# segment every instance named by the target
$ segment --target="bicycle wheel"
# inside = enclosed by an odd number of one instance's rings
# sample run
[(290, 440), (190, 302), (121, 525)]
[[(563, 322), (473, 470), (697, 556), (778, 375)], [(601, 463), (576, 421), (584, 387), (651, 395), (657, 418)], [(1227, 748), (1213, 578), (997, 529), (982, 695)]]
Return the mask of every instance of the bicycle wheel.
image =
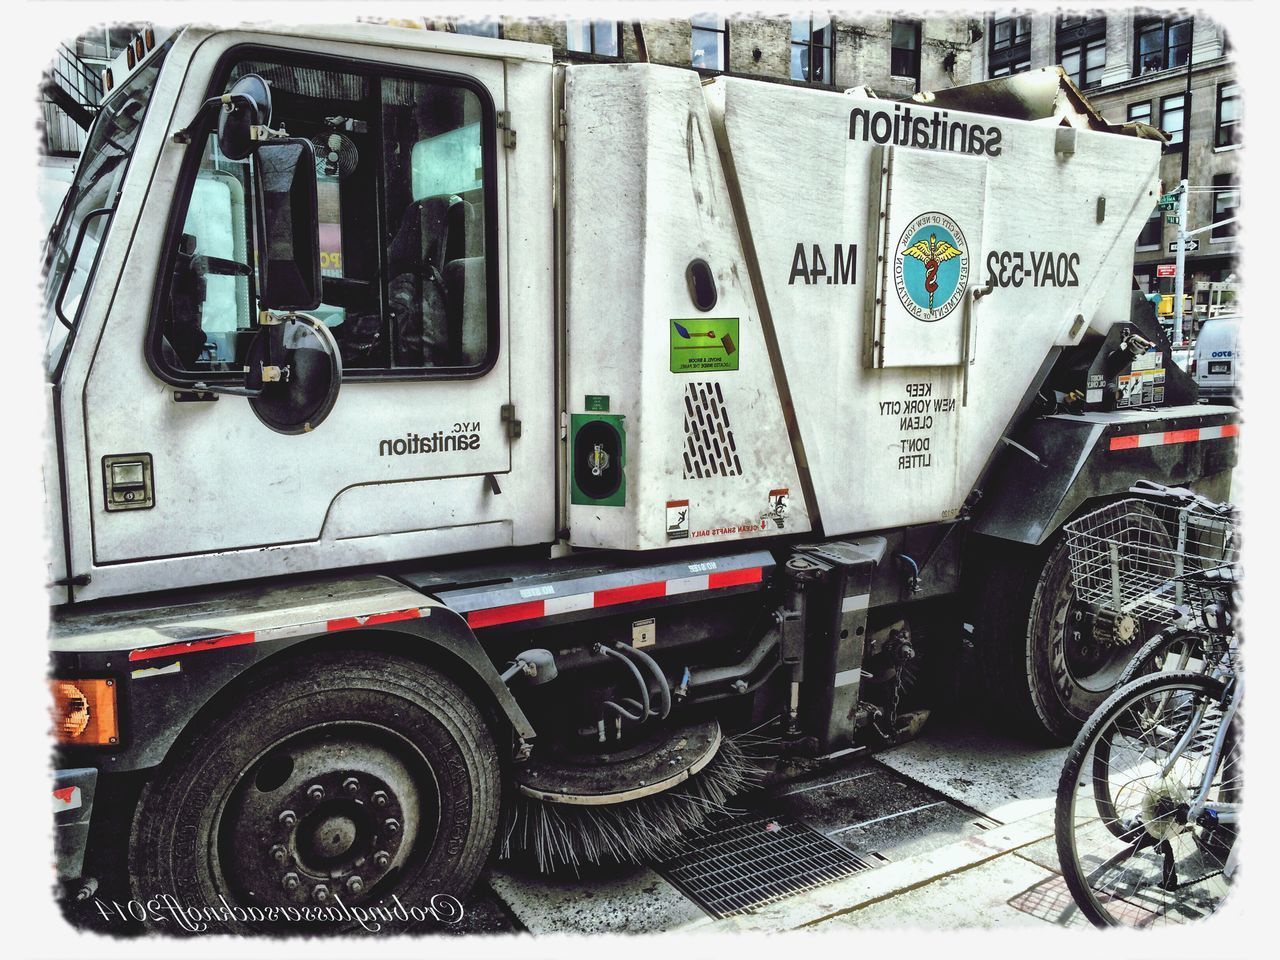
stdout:
[(1188, 671), (1206, 673), (1220, 660), (1227, 639), (1174, 626), (1165, 628), (1145, 643), (1128, 663), (1117, 684), (1117, 689), (1142, 676), (1163, 671)]
[[(1228, 862), (1237, 837), (1233, 815), (1240, 801), (1239, 724), (1234, 718), (1213, 764), (1213, 745), (1224, 720), (1225, 681), (1196, 673), (1179, 671), (1142, 677), (1113, 694), (1087, 723), (1069, 753), (1059, 783), (1055, 816), (1056, 843), (1064, 877), (1081, 911), (1094, 925), (1146, 927), (1185, 922), (1214, 913), (1227, 895), (1235, 865)], [(1206, 779), (1209, 786), (1204, 813), (1191, 819), (1189, 811)]]

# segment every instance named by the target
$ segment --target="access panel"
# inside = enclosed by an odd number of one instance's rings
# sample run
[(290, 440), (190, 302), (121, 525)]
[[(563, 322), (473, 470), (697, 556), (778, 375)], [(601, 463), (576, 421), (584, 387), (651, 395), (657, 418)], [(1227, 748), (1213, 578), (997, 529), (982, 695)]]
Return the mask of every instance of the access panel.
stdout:
[(873, 283), (869, 283), (864, 336), (864, 360), (871, 367), (955, 366), (966, 360), (970, 316), (968, 290), (979, 274), (987, 174), (987, 161), (962, 154), (885, 146), (878, 149), (872, 163), (870, 247), (877, 252)]

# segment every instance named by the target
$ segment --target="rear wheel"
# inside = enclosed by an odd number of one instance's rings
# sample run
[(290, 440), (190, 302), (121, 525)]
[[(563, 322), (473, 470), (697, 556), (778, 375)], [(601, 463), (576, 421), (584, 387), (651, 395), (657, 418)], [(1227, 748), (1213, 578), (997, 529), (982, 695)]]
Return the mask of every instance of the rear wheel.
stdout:
[[(274, 908), (284, 930), (303, 931), (288, 908), (395, 905), (449, 917), (470, 891), (492, 847), (499, 815), (500, 777), (495, 745), (479, 710), (456, 683), (429, 667), (380, 654), (328, 652), (269, 669), (253, 680), (231, 709), (174, 749), (144, 793), (133, 821), (129, 867), (136, 897), (143, 901), (169, 892), (185, 906), (218, 908), (224, 899), (237, 908)], [(265, 932), (272, 925), (243, 910), (220, 927), (238, 932)], [(320, 922), (313, 929), (337, 932), (343, 923)]]
[[(1228, 809), (1235, 813), (1240, 798), (1239, 731), (1235, 721), (1225, 733), (1221, 755), (1211, 768), (1212, 747), (1225, 718), (1222, 705), (1226, 687), (1221, 680), (1190, 672), (1147, 675), (1114, 694), (1084, 728), (1069, 753), (1059, 783), (1055, 815), (1055, 837), (1064, 877), (1084, 915), (1096, 925), (1145, 927), (1185, 922), (1213, 913), (1228, 893), (1233, 869), (1230, 859), (1236, 838), (1234, 822), (1226, 819)], [(1209, 784), (1205, 813), (1193, 818), (1189, 811), (1207, 778)]]
[[(1069, 743), (1097, 707), (1116, 689), (1130, 658), (1155, 628), (1149, 623), (1130, 617), (1111, 618), (1077, 597), (1071, 581), (1069, 548), (1061, 534), (1040, 550), (1005, 548), (993, 558), (976, 588), (978, 644), (991, 707), (1015, 732), (1036, 734), (1055, 743)], [(1156, 542), (1168, 542), (1168, 532), (1153, 512), (1140, 523), (1143, 536)]]

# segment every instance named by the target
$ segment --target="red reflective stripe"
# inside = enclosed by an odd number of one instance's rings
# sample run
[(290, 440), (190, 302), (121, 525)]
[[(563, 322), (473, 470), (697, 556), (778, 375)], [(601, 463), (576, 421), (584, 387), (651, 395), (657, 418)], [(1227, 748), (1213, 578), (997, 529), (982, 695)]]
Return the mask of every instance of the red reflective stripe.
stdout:
[(248, 632), (203, 640), (172, 644), (135, 650), (130, 652), (128, 659), (131, 662), (174, 656), (253, 643), (256, 635), (252, 632)]
[(709, 589), (754, 583), (762, 582), (762, 568), (757, 567), (709, 574), (708, 582)]
[(544, 614), (544, 602), (540, 600), (474, 611), (467, 613), (467, 623), (474, 628), (490, 626), (530, 619), (541, 618)]
[(53, 790), (53, 796), (60, 801), (64, 803), (70, 803), (73, 797), (76, 788), (75, 785)]
[(374, 614), (363, 617), (351, 617), (332, 619), (327, 622), (327, 631), (337, 631), (360, 627), (420, 618), (420, 608), (410, 608), (378, 614)]
[(1161, 442), (1163, 444), (1177, 444), (1189, 442), (1196, 442), (1200, 440), (1200, 430), (1196, 428), (1173, 431), (1166, 431), (1163, 435)]
[[(1219, 427), (1191, 428), (1181, 430), (1158, 433), (1139, 434), (1111, 437), (1109, 446), (1110, 450), (1132, 449), (1142, 446), (1170, 445), (1214, 439), (1235, 437), (1239, 435), (1239, 426), (1235, 424), (1229, 424)], [(1144, 444), (1143, 439), (1149, 440)]]
[(666, 581), (654, 582), (595, 591), (593, 604), (596, 608), (623, 603), (662, 597), (666, 595)]

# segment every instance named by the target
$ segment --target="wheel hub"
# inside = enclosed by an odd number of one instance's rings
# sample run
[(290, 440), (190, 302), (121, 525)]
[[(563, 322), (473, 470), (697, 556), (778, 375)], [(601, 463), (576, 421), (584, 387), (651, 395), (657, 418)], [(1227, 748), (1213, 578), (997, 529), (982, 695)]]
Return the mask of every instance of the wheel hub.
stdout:
[(1167, 777), (1161, 779), (1157, 785), (1147, 793), (1142, 802), (1142, 819), (1145, 830), (1153, 837), (1159, 840), (1165, 840), (1174, 838), (1186, 828), (1185, 812), (1189, 802), (1189, 793), (1185, 785), (1177, 779)]
[(420, 785), (435, 786), (431, 774), (415, 776), (398, 751), (380, 738), (356, 729), (298, 738), (275, 747), (246, 773), (219, 830), (223, 856), (230, 867), (223, 872), (249, 901), (286, 903), (323, 902), (338, 893), (346, 904), (374, 898), (377, 885), (404, 866), (417, 842), (431, 842), (435, 828), (431, 790), (421, 791)]

